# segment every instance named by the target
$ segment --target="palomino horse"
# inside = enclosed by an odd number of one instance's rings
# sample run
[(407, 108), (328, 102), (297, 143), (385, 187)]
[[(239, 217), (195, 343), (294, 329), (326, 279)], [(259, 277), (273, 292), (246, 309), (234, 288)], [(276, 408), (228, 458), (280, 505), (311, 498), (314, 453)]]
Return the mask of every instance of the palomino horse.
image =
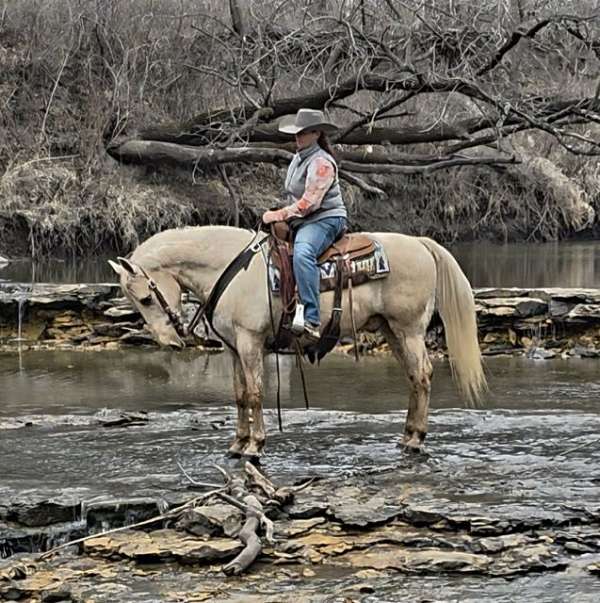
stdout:
[[(369, 281), (353, 290), (353, 302), (356, 327), (370, 331), (380, 330), (385, 336), (396, 358), (404, 365), (411, 389), (402, 445), (410, 449), (420, 450), (427, 432), (432, 368), (425, 345), (426, 330), (436, 306), (443, 320), (451, 365), (461, 393), (470, 401), (476, 401), (485, 387), (485, 380), (478, 343), (474, 302), (470, 284), (456, 261), (448, 251), (431, 239), (391, 233), (370, 234), (385, 247), (392, 272), (385, 279)], [(155, 235), (138, 246), (129, 259), (119, 258), (119, 263), (109, 262), (119, 275), (122, 289), (141, 314), (159, 345), (178, 347), (185, 346), (165, 310), (165, 302), (174, 312), (181, 313), (181, 292), (186, 289), (204, 303), (221, 273), (253, 238), (255, 232), (221, 225), (168, 230)], [(237, 412), (236, 435), (228, 451), (233, 455), (260, 456), (266, 439), (262, 408), (263, 388), (263, 359), (266, 339), (272, 334), (265, 256), (258, 252), (246, 270), (239, 273), (220, 299), (213, 320), (216, 331), (237, 348), (239, 355), (233, 354), (233, 378)], [(321, 293), (321, 313), (328, 318), (332, 311), (333, 292)], [(342, 336), (352, 332), (350, 313), (345, 311), (341, 324)], [(278, 298), (273, 298), (273, 314), (277, 319), (281, 310)], [(347, 307), (346, 290), (343, 305)]]

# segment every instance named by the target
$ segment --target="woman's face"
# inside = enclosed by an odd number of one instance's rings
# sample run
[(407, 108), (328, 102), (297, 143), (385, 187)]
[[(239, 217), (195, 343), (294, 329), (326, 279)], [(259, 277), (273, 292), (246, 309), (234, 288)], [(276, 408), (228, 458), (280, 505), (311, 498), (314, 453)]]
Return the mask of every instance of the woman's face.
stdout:
[(310, 146), (317, 141), (320, 135), (320, 132), (315, 130), (309, 130), (300, 132), (295, 135), (297, 149), (301, 149), (306, 148)]

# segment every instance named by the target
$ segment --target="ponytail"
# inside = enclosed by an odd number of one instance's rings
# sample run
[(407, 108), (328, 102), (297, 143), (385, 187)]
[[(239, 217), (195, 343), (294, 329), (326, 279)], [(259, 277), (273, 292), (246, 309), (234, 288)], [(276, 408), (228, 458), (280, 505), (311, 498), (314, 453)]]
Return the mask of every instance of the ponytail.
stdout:
[(332, 145), (326, 133), (321, 131), (317, 142), (320, 147), (335, 159), (336, 159), (336, 155)]

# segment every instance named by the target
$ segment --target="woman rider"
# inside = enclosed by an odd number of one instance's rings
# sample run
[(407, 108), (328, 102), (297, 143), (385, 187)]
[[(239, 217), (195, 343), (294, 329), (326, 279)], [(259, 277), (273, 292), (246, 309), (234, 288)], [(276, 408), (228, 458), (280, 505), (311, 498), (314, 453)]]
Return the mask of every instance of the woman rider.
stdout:
[(265, 224), (278, 221), (287, 221), (294, 234), (294, 248), (293, 265), (300, 301), (304, 306), (304, 333), (308, 339), (318, 340), (320, 336), (320, 318), (319, 295), (320, 275), (316, 259), (346, 231), (347, 213), (342, 197), (338, 179), (338, 169), (327, 134), (336, 130), (336, 126), (326, 120), (323, 111), (300, 109), (295, 116), (282, 119), (279, 125), (279, 131), (295, 135), (297, 150), (289, 166), (285, 182), (285, 192), (290, 204), (280, 209), (266, 211), (262, 218)]

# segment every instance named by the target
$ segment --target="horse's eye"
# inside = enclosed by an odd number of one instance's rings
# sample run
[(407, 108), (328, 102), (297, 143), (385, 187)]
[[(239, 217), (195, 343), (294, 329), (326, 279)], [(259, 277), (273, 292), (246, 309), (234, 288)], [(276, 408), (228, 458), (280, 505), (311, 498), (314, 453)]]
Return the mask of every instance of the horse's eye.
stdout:
[(152, 304), (152, 298), (151, 294), (148, 294), (148, 295), (144, 297), (139, 299), (140, 304), (144, 306), (148, 306)]

